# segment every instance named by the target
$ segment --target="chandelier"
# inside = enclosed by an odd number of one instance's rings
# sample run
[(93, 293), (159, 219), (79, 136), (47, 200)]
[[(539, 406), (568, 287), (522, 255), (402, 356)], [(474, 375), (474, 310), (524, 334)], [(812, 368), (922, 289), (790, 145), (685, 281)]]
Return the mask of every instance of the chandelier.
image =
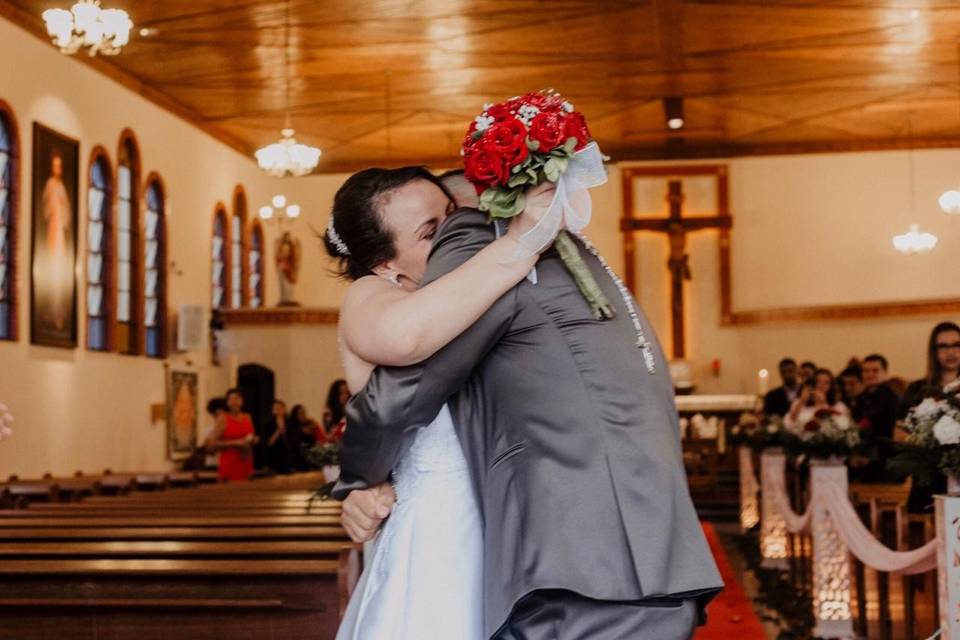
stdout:
[(279, 141), (257, 150), (255, 154), (259, 167), (272, 176), (282, 177), (287, 175), (302, 176), (311, 172), (318, 164), (321, 152), (319, 148), (297, 143), (294, 137), (294, 130), (288, 126), (281, 131), (282, 137)]
[(271, 176), (282, 177), (290, 175), (296, 177), (308, 174), (317, 166), (322, 152), (319, 148), (297, 143), (294, 137), (294, 130), (291, 125), (289, 112), (290, 106), (291, 67), (290, 52), (291, 47), (290, 26), (290, 0), (286, 0), (284, 8), (285, 12), (284, 23), (284, 98), (287, 111), (285, 125), (281, 132), (282, 137), (279, 141), (257, 150), (255, 156), (259, 167)]
[(909, 231), (905, 234), (894, 236), (892, 241), (895, 249), (901, 253), (909, 255), (929, 252), (936, 246), (938, 239), (936, 236), (930, 233), (920, 231), (918, 225), (912, 224)]
[(72, 55), (82, 47), (89, 47), (89, 55), (94, 56), (98, 53), (106, 55), (117, 55), (124, 45), (128, 44), (130, 32), (133, 24), (126, 12), (120, 9), (101, 9), (99, 0), (80, 0), (68, 11), (64, 9), (47, 9), (42, 15), (47, 31), (53, 42), (64, 54)]
[(956, 190), (948, 190), (942, 194), (938, 200), (939, 205), (944, 213), (954, 215), (960, 214), (960, 191)]
[(281, 194), (273, 196), (271, 201), (271, 205), (265, 205), (259, 208), (259, 217), (265, 221), (271, 220), (277, 210), (277, 220), (282, 222), (287, 220), (291, 221), (299, 216), (301, 212), (300, 206), (296, 204), (288, 204), (285, 196)]

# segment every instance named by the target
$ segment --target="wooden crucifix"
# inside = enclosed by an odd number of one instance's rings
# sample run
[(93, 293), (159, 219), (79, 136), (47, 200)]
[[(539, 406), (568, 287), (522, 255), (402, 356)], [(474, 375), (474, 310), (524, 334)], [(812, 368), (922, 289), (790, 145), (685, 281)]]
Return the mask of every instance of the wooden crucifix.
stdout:
[(667, 265), (671, 279), (671, 309), (673, 358), (677, 359), (685, 357), (685, 335), (683, 281), (691, 279), (689, 256), (686, 252), (686, 243), (687, 233), (707, 229), (730, 229), (732, 225), (732, 218), (729, 213), (721, 212), (716, 216), (706, 216), (686, 217), (682, 215), (684, 197), (681, 180), (670, 180), (668, 184), (668, 194), (666, 199), (669, 205), (669, 218), (626, 218), (622, 220), (621, 230), (626, 233), (637, 231), (659, 232), (667, 234), (670, 251)]

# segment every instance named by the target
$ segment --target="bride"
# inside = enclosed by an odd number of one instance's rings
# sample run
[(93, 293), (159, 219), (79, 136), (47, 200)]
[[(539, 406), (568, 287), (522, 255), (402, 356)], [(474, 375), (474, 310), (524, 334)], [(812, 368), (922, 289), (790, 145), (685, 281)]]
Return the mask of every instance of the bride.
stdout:
[[(554, 196), (550, 182), (529, 192), (526, 211), (513, 221), (508, 232), (449, 274), (419, 290), (434, 236), (444, 219), (458, 207), (446, 186), (421, 166), (396, 169), (368, 169), (351, 176), (337, 192), (325, 240), (329, 254), (340, 261), (341, 275), (352, 281), (341, 307), (339, 333), (342, 358), (352, 393), (363, 387), (375, 365), (403, 366), (424, 360), (462, 333), (530, 271), (538, 257), (519, 250), (518, 239), (535, 224)], [(482, 525), (466, 463), (446, 406), (427, 429), (422, 429), (394, 472), (395, 507), (380, 534), (339, 629), (336, 640), (479, 640), (483, 638)], [(382, 489), (382, 515), (386, 515), (394, 498), (389, 487)], [(463, 177), (453, 176), (457, 193), (463, 193)]]

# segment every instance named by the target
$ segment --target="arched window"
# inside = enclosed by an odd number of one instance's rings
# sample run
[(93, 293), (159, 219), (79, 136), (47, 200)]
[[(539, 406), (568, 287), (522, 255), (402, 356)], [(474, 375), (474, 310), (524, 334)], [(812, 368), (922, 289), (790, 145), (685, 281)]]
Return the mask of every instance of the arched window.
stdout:
[(230, 255), (231, 266), (230, 277), (231, 308), (241, 308), (247, 303), (247, 289), (245, 285), (246, 265), (246, 200), (243, 188), (239, 186), (234, 190), (233, 213), (231, 217), (230, 240), (231, 244)]
[(139, 208), (140, 204), (138, 187), (140, 174), (139, 154), (132, 132), (124, 131), (121, 135), (118, 156), (117, 185), (117, 278), (115, 338), (118, 353), (135, 354), (139, 351), (138, 329), (139, 310), (138, 306), (140, 245)]
[(214, 215), (211, 253), (212, 267), (211, 281), (212, 289), (211, 305), (215, 310), (225, 305), (227, 294), (227, 264), (228, 244), (227, 221), (226, 211), (222, 204), (218, 204)]
[(263, 252), (264, 242), (262, 226), (258, 220), (253, 221), (250, 241), (249, 262), (249, 299), (251, 308), (261, 308), (264, 304), (264, 269)]
[(15, 206), (17, 201), (18, 151), (18, 140), (16, 124), (11, 110), (0, 100), (0, 340), (11, 340), (16, 338), (16, 286), (15, 282), (16, 232)]
[(158, 358), (165, 356), (166, 294), (165, 194), (160, 177), (153, 175), (148, 180), (146, 188), (146, 208), (143, 238), (144, 238), (144, 279), (143, 283), (144, 301), (143, 321), (145, 333), (145, 352), (147, 356)]
[(87, 345), (90, 350), (107, 351), (110, 347), (111, 325), (109, 311), (111, 302), (112, 262), (112, 172), (106, 152), (102, 147), (97, 147), (92, 154), (89, 169), (88, 202), (87, 252), (86, 271)]

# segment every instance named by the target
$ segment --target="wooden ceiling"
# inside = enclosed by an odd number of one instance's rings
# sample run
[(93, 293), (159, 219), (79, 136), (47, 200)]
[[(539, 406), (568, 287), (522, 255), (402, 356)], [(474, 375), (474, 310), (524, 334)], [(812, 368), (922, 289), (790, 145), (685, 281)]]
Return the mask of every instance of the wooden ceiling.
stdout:
[[(290, 4), (277, 0), (103, 0), (103, 5), (127, 9), (136, 26), (132, 42), (118, 57), (94, 60), (91, 64), (246, 153), (276, 139), (288, 109), (300, 139), (323, 148), (319, 171), (341, 171), (374, 164), (424, 162), (439, 166), (456, 164), (463, 131), (483, 104), (538, 88), (555, 87), (584, 112), (603, 149), (615, 160), (714, 156), (960, 145), (960, 0), (871, 1), (867, 0), (554, 0), (290, 0)], [(39, 16), (48, 6), (68, 6), (73, 0), (0, 0), (0, 14), (45, 37)], [(677, 134), (666, 131), (661, 99), (672, 94), (685, 98), (686, 128)], [(285, 104), (285, 59), (290, 58), (290, 105)], [(290, 47), (284, 44), (289, 7)], [(149, 36), (138, 35), (141, 27), (156, 30)]]

